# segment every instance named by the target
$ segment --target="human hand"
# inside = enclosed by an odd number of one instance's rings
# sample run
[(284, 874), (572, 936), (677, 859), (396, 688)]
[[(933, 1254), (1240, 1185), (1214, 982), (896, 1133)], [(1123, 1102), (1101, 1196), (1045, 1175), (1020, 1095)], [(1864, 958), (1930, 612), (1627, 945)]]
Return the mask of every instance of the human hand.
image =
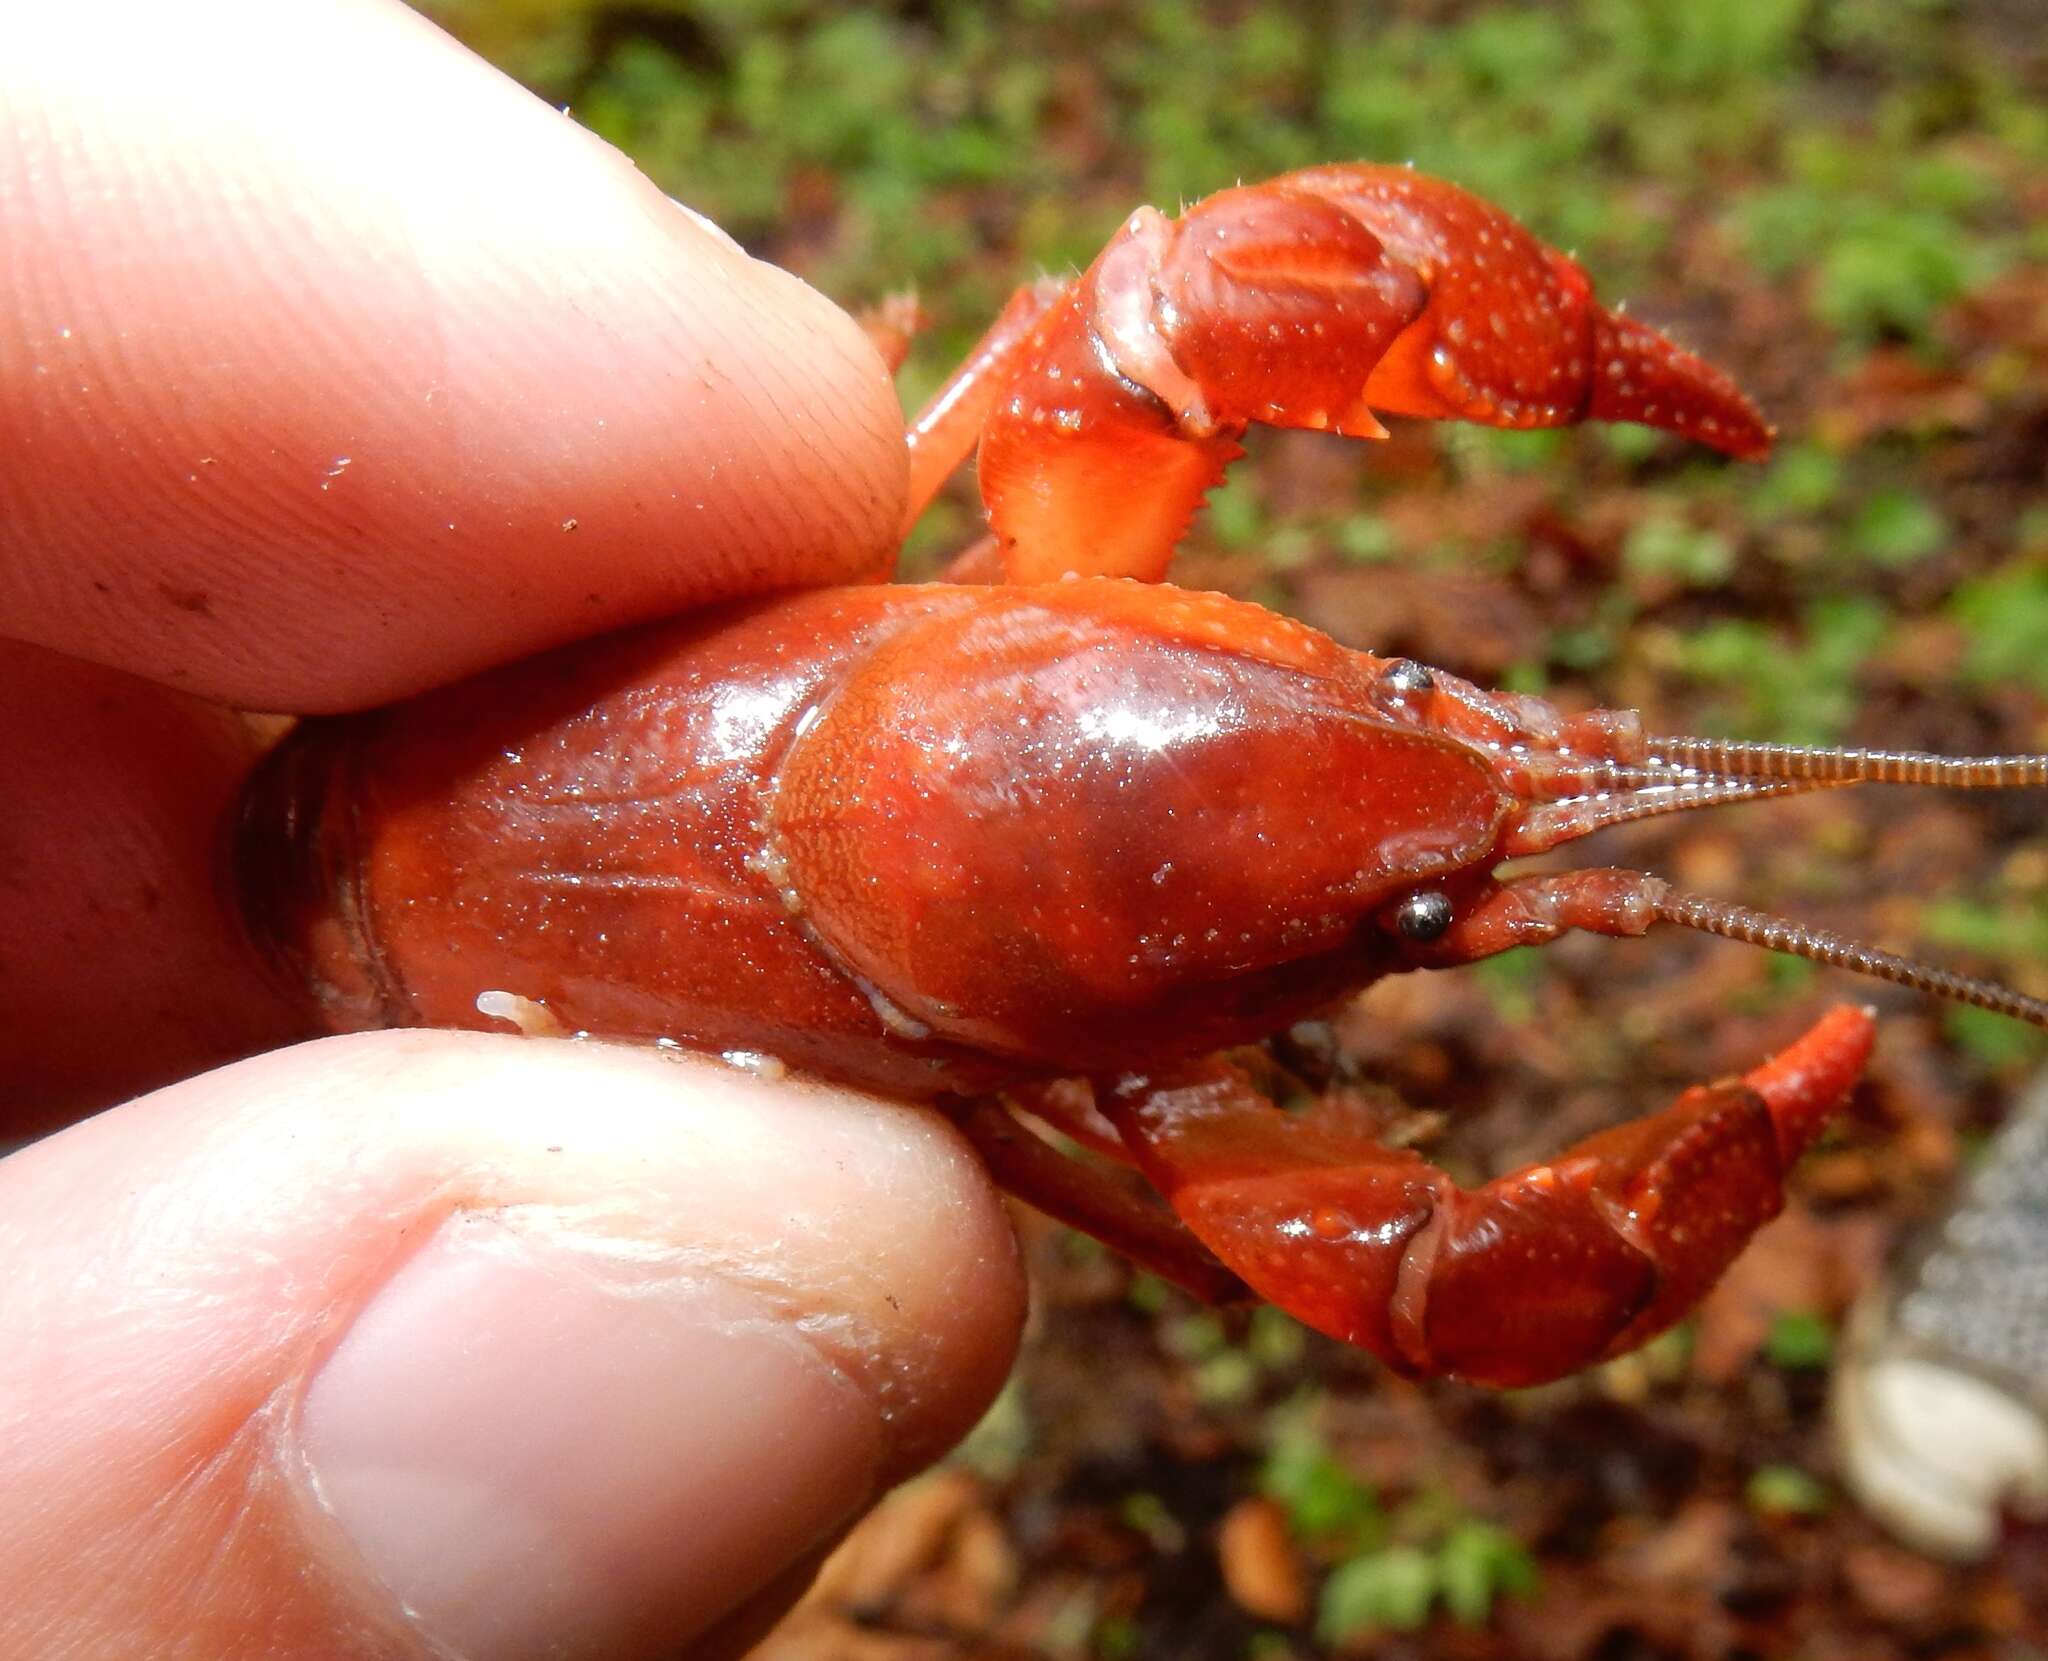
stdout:
[[(235, 707), (307, 712), (375, 703), (553, 643), (739, 591), (874, 573), (891, 549), (904, 483), (900, 422), (886, 378), (843, 315), (664, 200), (619, 157), (386, 0), (211, 0), (178, 8), (82, 0), (9, 18), (0, 68), (0, 644), (0, 1063), (13, 1135), (301, 1034), (301, 1018), (250, 958), (214, 887), (217, 824), (260, 747)], [(786, 1604), (838, 1530), (972, 1423), (1002, 1378), (1022, 1311), (1018, 1266), (999, 1205), (965, 1147), (933, 1116), (819, 1087), (775, 1085), (642, 1052), (458, 1034), (394, 1033), (302, 1044), (176, 1083), (0, 1161), (0, 1565), (0, 1654), (503, 1656), (731, 1651)]]

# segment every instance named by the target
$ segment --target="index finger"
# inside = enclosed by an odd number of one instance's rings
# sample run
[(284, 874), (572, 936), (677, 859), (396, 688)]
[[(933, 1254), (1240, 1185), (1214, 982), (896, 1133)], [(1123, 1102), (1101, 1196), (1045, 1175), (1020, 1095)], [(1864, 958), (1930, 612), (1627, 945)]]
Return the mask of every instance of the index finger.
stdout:
[(900, 416), (882, 365), (838, 308), (667, 200), (621, 156), (390, 0), (73, 1), (11, 18), (0, 71), (0, 525), (0, 630), (240, 706), (309, 712), (378, 702), (547, 645), (736, 594), (877, 575), (893, 547), (905, 472)]

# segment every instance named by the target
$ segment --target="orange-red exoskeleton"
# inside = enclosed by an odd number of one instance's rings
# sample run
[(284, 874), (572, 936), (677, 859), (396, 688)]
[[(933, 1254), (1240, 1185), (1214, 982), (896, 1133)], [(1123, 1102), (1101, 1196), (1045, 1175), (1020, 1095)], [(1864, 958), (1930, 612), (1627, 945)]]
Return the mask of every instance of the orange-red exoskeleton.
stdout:
[[(1638, 1345), (1685, 1312), (1781, 1203), (1782, 1175), (1855, 1081), (1871, 1042), (1868, 1013), (1839, 1007), (1775, 1060), (1470, 1192), (1410, 1153), (1386, 1150), (1335, 1106), (1282, 1113), (1217, 1053), (1328, 1009), (1390, 972), (1465, 962), (1574, 929), (1624, 936), (1678, 921), (1973, 999), (2039, 1023), (2042, 1005), (1612, 869), (1498, 878), (1499, 863), (1643, 815), (1868, 779), (1983, 786), (2042, 785), (2048, 761), (1788, 750), (1649, 736), (1628, 712), (1577, 714), (1355, 650), (1249, 604), (1158, 584), (1179, 533), (1254, 421), (1379, 437), (1383, 412), (1530, 428), (1602, 417), (1650, 422), (1743, 458), (1766, 453), (1769, 429), (1725, 376), (1594, 301), (1584, 271), (1483, 201), (1402, 168), (1325, 166), (1208, 198), (1175, 220), (1142, 208), (1078, 280), (1024, 290), (911, 430), (913, 515), (976, 445), (991, 534), (942, 584), (816, 591), (750, 602), (566, 649), (373, 714), (305, 723), (258, 777), (240, 824), (239, 870), (254, 926), (314, 988), (332, 1024), (490, 1026), (510, 1012), (573, 1031), (758, 1055), (952, 1111), (1006, 1186), (1209, 1297), (1255, 1292), (1404, 1370), (1518, 1386)], [(1152, 1180), (1172, 1215), (1054, 1150), (1010, 1115), (1016, 1106)]]

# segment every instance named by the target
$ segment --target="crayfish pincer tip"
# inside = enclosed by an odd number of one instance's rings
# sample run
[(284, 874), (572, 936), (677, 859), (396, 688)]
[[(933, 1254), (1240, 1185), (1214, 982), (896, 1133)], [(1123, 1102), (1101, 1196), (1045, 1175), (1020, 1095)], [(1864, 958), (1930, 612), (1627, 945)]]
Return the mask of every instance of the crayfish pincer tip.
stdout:
[(1729, 376), (1654, 329), (1617, 311), (1597, 307), (1594, 316), (1594, 366), (1587, 413), (1594, 419), (1639, 422), (1699, 442), (1739, 460), (1762, 461), (1770, 455), (1776, 431)]
[(1869, 1005), (1837, 1005), (1792, 1044), (1745, 1075), (1743, 1082), (1763, 1100), (1778, 1131), (1782, 1160), (1787, 1165), (1811, 1144), (1853, 1088), (1869, 1058), (1875, 1037), (1875, 1010)]

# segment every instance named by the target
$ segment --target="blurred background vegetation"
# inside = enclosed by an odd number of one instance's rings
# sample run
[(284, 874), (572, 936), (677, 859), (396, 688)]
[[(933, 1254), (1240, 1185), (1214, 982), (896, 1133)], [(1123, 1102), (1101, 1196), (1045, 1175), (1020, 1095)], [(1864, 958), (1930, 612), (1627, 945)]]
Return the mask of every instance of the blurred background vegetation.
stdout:
[[(1948, 601), (1970, 677), (2048, 685), (2048, 500), (2039, 484), (1989, 503), (1954, 502), (1916, 477), (1915, 461), (1958, 426), (2013, 425), (2021, 463), (2038, 464), (2040, 264), (2048, 258), (2048, 81), (2038, 0), (1583, 0), (1551, 6), (1458, 3), (1222, 5), (1170, 0), (824, 7), (795, 0), (430, 0), (425, 9), (496, 62), (629, 153), (658, 184), (854, 308), (911, 287), (935, 322), (904, 378), (913, 404), (961, 354), (1018, 280), (1081, 267), (1136, 201), (1172, 206), (1228, 184), (1331, 158), (1405, 159), (1498, 201), (1682, 336), (1739, 370), (1790, 437), (1764, 476), (1665, 467), (1674, 489), (1626, 528), (1625, 564), (1642, 577), (1698, 590), (1737, 583), (1750, 556), (1800, 570), (1808, 657), (1792, 664), (1778, 635), (1722, 626), (1683, 646), (1689, 671), (1730, 687), (1724, 725), (1786, 738), (1837, 733), (1848, 714), (1842, 677), (1886, 648), (1893, 598)], [(1576, 438), (1456, 434), (1453, 471), (1551, 467)], [(1524, 681), (1610, 655), (1632, 608), (1619, 601), (1517, 669)], [(1355, 562), (1398, 552), (1466, 558), (1374, 522), (1370, 485), (1328, 533)], [(1243, 489), (1222, 499), (1209, 527), (1227, 546), (1250, 547), (1299, 505)], [(1598, 439), (1628, 463), (1669, 460), (1655, 442), (1628, 431)], [(1957, 535), (1990, 537), (2007, 558), (1953, 564)], [(928, 525), (921, 547), (956, 545), (969, 527), (959, 515)], [(1735, 498), (1737, 525), (1704, 523), (1701, 494)], [(2022, 313), (2017, 341), (1982, 309)], [(1280, 557), (1303, 557), (1304, 536), (1288, 536)]]
[(714, 216), (748, 246), (854, 301), (906, 282), (960, 306), (959, 330), (992, 312), (1021, 268), (1085, 263), (1135, 199), (1171, 205), (1235, 182), (1333, 158), (1405, 159), (1491, 197), (1631, 291), (1689, 222), (1710, 217), (1769, 278), (1804, 287), (1813, 317), (1850, 349), (1893, 334), (1930, 342), (1936, 313), (2048, 238), (2038, 191), (2048, 138), (2035, 7), (1971, 8), (1934, 0), (1583, 0), (1550, 8), (1418, 0), (1389, 5), (1199, 5), (1190, 0), (822, 7), (797, 0), (435, 0), (425, 9), (510, 72), (630, 153), (659, 184)]
[[(826, 6), (795, 0), (427, 0), (429, 15), (631, 155), (661, 187), (854, 308), (914, 287), (932, 321), (901, 380), (911, 405), (956, 361), (1017, 282), (1085, 265), (1125, 213), (1326, 159), (1407, 160), (1484, 194), (1587, 263), (1600, 287), (1736, 373), (1783, 431), (1770, 464), (1739, 468), (1632, 427), (1512, 435), (1407, 423), (1372, 449), (1294, 433), (1259, 441), (1195, 530), (1178, 575), (1280, 604), (1341, 636), (1523, 689), (1648, 708), (1662, 727), (1971, 751), (2048, 749), (2048, 16), (2039, 0), (1392, 0), (1378, 4), (1088, 0)], [(1652, 1656), (2046, 1656), (2047, 1549), (2037, 1537), (1977, 1571), (1947, 1571), (1893, 1547), (1841, 1497), (1823, 1430), (1824, 1382), (1843, 1314), (2043, 1056), (2037, 1033), (1889, 996), (1885, 1047), (1846, 1129), (1802, 1170), (1791, 1208), (1691, 1328), (1583, 1380), (1503, 1399), (1404, 1385), (1267, 1310), (1247, 1324), (1195, 1309), (1057, 1230), (1031, 1227), (1041, 1304), (1031, 1361), (958, 1463), (898, 1497), (837, 1561), (777, 1655)], [(1385, 989), (1336, 1032), (1345, 1057), (1401, 1088), (1435, 1154), (1466, 1178), (1529, 1158), (1697, 1079), (1742, 1067), (1813, 1014), (1826, 990), (1806, 967), (1698, 942), (1582, 943)], [(1824, 795), (1734, 819), (1635, 827), (1613, 857), (2048, 990), (2048, 850), (2038, 798), (1965, 806)], [(972, 538), (976, 506), (964, 480), (912, 538), (911, 570)]]

